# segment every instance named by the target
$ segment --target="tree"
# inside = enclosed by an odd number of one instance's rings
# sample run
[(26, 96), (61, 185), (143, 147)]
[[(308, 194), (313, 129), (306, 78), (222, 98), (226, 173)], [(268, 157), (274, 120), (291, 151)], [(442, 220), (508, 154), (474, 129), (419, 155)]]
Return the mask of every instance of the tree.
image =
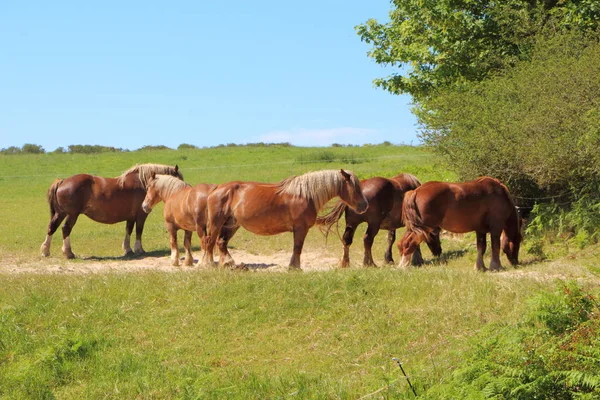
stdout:
[(45, 153), (45, 151), (42, 146), (34, 144), (24, 144), (22, 147), (22, 151), (23, 153), (34, 154), (40, 154)]
[(363, 41), (373, 46), (368, 55), (380, 64), (400, 67), (399, 71), (386, 78), (374, 79), (376, 85), (394, 94), (406, 93), (411, 95), (416, 103), (422, 103), (438, 89), (458, 87), (465, 82), (481, 81), (492, 73), (515, 65), (518, 61), (529, 59), (537, 34), (546, 29), (554, 31), (562, 29), (597, 30), (600, 11), (597, 0), (505, 0), (501, 1), (483, 0), (392, 0), (393, 8), (390, 14), (390, 22), (383, 24), (373, 19), (356, 27), (356, 31)]

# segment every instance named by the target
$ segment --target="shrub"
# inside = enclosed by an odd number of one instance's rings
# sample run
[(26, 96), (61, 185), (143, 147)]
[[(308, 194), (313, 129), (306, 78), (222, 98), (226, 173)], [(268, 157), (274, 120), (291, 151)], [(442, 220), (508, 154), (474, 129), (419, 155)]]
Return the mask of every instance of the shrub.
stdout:
[(547, 39), (540, 36), (531, 60), (521, 62), (513, 69), (479, 83), (464, 85), (462, 89), (442, 93), (427, 104), (436, 112), (417, 110), (422, 127), (421, 138), (443, 155), (447, 163), (463, 180), (483, 175), (494, 176), (507, 183), (513, 194), (524, 197), (542, 197), (572, 190), (578, 193), (592, 186), (597, 187), (600, 180), (600, 110), (597, 100), (600, 96), (600, 44), (597, 36), (586, 37), (579, 34), (566, 34)]

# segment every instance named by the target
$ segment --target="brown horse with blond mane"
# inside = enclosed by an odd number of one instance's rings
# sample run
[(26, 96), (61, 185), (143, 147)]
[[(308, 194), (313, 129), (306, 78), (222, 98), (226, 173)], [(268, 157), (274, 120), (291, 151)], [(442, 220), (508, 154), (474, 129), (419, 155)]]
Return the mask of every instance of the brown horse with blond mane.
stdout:
[[(147, 182), (152, 173), (168, 174), (183, 179), (182, 175), (179, 171), (178, 166), (173, 167), (159, 164), (140, 164), (129, 169), (116, 178), (107, 178), (84, 174), (78, 174), (65, 179), (56, 179), (47, 192), (47, 198), (50, 208), (51, 219), (48, 226), (46, 239), (41, 246), (41, 256), (49, 256), (52, 236), (64, 219), (65, 223), (62, 228), (63, 241), (62, 252), (68, 259), (76, 257), (71, 250), (70, 234), (80, 214), (84, 214), (94, 221), (107, 224), (111, 224), (126, 221), (126, 232), (122, 247), (126, 255), (133, 253), (140, 254), (144, 252), (141, 241), (144, 225), (147, 215), (141, 208), (142, 203), (146, 193)], [(136, 240), (133, 252), (130, 246), (130, 239), (134, 224), (136, 229)]]
[[(300, 269), (300, 257), (305, 239), (309, 229), (315, 224), (318, 212), (329, 200), (337, 196), (360, 214), (366, 211), (368, 203), (362, 192), (360, 182), (354, 173), (342, 169), (310, 172), (303, 175), (288, 178), (276, 184), (236, 181), (220, 185), (208, 197), (208, 234), (203, 240), (204, 252), (203, 265), (213, 265), (213, 251), (216, 239), (224, 225), (231, 229), (241, 226), (255, 234), (264, 235), (273, 235), (284, 232), (293, 232), (294, 241), (293, 254), (289, 265), (290, 269)], [(233, 264), (233, 259), (226, 254), (220, 253), (219, 265)]]
[[(184, 265), (193, 266), (193, 257), (191, 251), (191, 240), (193, 232), (196, 232), (201, 240), (206, 234), (206, 224), (207, 210), (206, 206), (208, 195), (218, 186), (213, 184), (199, 184), (191, 186), (183, 181), (169, 175), (155, 175), (148, 181), (146, 195), (141, 207), (146, 213), (150, 213), (153, 207), (161, 201), (164, 201), (164, 216), (166, 228), (170, 235), (171, 265), (179, 267), (179, 250), (177, 242), (177, 232), (180, 228), (185, 231), (184, 238), (185, 259)], [(229, 237), (233, 234), (230, 230), (223, 228), (218, 243), (219, 249), (228, 255), (227, 244)]]
[(414, 190), (406, 193), (403, 204), (403, 219), (407, 228), (405, 234), (398, 245), (402, 258), (400, 265), (407, 266), (409, 257), (421, 241), (426, 240), (437, 227), (456, 233), (476, 232), (477, 240), (477, 257), (475, 270), (486, 271), (483, 258), (486, 248), (486, 235), (490, 232), (492, 249), (490, 269), (496, 271), (502, 269), (499, 257), (502, 235), (502, 248), (512, 265), (517, 265), (520, 243), (522, 239), (520, 228), (520, 219), (508, 189), (496, 179), (488, 177), (482, 177), (475, 180), (462, 183), (428, 182)]
[[(363, 266), (367, 267), (376, 266), (371, 251), (375, 237), (380, 229), (388, 230), (387, 248), (384, 257), (386, 263), (393, 264), (392, 247), (396, 239), (396, 229), (404, 226), (402, 219), (402, 204), (405, 192), (415, 189), (422, 184), (414, 175), (403, 173), (391, 178), (377, 177), (361, 180), (361, 185), (369, 206), (366, 212), (361, 214), (354, 211), (342, 201), (337, 202), (328, 213), (317, 218), (316, 224), (322, 226), (326, 236), (330, 231), (333, 224), (338, 222), (344, 213), (346, 226), (342, 237), (343, 249), (343, 255), (339, 266), (344, 268), (349, 266), (349, 249), (358, 225), (367, 222), (367, 229), (363, 238), (364, 248)], [(439, 237), (439, 229), (432, 233), (431, 238), (427, 243), (432, 253), (437, 257), (442, 253)], [(420, 247), (417, 247), (412, 258), (412, 265), (418, 265), (423, 262), (421, 254)]]

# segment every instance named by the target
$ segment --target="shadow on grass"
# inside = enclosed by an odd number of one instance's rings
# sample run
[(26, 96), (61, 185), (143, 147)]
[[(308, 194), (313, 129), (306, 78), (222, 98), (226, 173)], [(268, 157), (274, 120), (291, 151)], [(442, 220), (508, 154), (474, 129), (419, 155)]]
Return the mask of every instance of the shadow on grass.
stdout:
[(91, 256), (82, 258), (83, 260), (100, 261), (114, 261), (133, 260), (137, 260), (151, 257), (156, 258), (161, 257), (165, 257), (170, 255), (170, 249), (165, 249), (163, 250), (156, 250), (145, 252), (141, 254), (128, 253), (128, 254), (120, 256)]

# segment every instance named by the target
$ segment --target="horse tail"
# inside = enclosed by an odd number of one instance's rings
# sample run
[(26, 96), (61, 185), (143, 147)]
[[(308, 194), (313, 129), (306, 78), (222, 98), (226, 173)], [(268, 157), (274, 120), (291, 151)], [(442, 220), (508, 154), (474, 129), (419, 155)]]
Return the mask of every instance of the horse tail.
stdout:
[(47, 195), (47, 200), (49, 205), (51, 218), (54, 214), (55, 214), (58, 207), (59, 207), (57, 197), (57, 190), (60, 185), (63, 181), (63, 179), (56, 179), (51, 185), (48, 190)]
[(333, 224), (337, 222), (348, 207), (343, 201), (338, 201), (330, 211), (326, 214), (317, 217), (316, 222), (320, 229), (325, 235), (327, 237), (330, 231)]
[(407, 231), (411, 231), (421, 239), (421, 240), (428, 241), (434, 229), (424, 225), (422, 218), (417, 206), (416, 201), (417, 192), (413, 190), (405, 192), (402, 207), (402, 219)]

